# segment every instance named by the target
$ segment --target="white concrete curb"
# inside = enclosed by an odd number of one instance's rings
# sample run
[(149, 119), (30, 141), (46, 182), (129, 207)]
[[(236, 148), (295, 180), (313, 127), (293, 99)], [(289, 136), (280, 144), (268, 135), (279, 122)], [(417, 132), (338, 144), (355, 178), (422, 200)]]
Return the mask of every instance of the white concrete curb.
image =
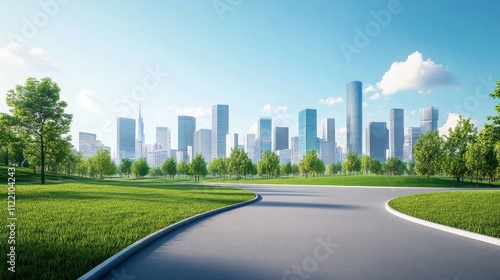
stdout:
[(404, 214), (396, 210), (389, 206), (389, 201), (385, 202), (385, 207), (387, 211), (394, 215), (406, 220), (436, 229), (450, 233), (468, 238), (484, 242), (498, 246), (500, 246), (500, 239), (493, 237), (480, 234), (476, 233), (443, 225), (431, 222)]
[(257, 193), (254, 198), (251, 200), (227, 206), (206, 212), (194, 216), (183, 220), (155, 232), (135, 242), (109, 258), (80, 277), (79, 280), (95, 279), (99, 279), (108, 273), (115, 267), (129, 257), (141, 249), (162, 237), (178, 229), (191, 223), (216, 214), (237, 208), (250, 204), (258, 200), (260, 197)]

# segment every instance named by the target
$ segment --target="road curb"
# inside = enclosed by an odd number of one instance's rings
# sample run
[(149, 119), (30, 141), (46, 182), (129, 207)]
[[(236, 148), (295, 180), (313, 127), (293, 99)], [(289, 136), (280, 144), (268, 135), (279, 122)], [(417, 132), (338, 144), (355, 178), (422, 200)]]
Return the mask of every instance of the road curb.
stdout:
[(254, 198), (248, 201), (243, 202), (202, 213), (175, 223), (165, 228), (159, 230), (135, 242), (109, 258), (77, 279), (82, 280), (88, 280), (99, 279), (108, 273), (115, 267), (129, 257), (141, 249), (162, 237), (178, 229), (196, 221), (206, 218), (213, 215), (241, 207), (255, 202), (260, 199), (260, 195), (256, 194)]
[(385, 207), (388, 212), (400, 218), (429, 227), (457, 235), (476, 240), (491, 244), (493, 245), (500, 246), (500, 239), (493, 237), (464, 230), (444, 225), (428, 221), (407, 215), (396, 210), (389, 206), (389, 201), (385, 202)]

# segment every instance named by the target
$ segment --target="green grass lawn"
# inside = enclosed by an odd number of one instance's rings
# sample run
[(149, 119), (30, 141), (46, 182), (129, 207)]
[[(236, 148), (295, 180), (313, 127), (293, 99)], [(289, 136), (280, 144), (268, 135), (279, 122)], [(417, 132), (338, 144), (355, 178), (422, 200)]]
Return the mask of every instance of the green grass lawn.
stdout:
[[(0, 275), (0, 279), (75, 279), (127, 246), (147, 235), (176, 222), (199, 213), (252, 199), (254, 194), (246, 190), (200, 185), (182, 185), (176, 180), (158, 178), (154, 179), (113, 179), (97, 180), (67, 176), (48, 176), (47, 185), (38, 185), (39, 178), (31, 175), (31, 170), (16, 168), (16, 215), (18, 219), (16, 223), (17, 234), (16, 243), (16, 274), (7, 271), (7, 265), (5, 261)], [(0, 227), (0, 235), (3, 239), (2, 253), (5, 260), (8, 253), (7, 236), (7, 169), (0, 166), (0, 177), (3, 187), (3, 207), (2, 214), (4, 225)]]
[(396, 210), (411, 216), (437, 223), (498, 238), (500, 238), (500, 191), (496, 190), (477, 190), (473, 191), (468, 191), (446, 192), (417, 194), (400, 197), (390, 201), (389, 205)]
[(352, 176), (337, 175), (333, 176), (328, 176), (312, 177), (306, 178), (301, 176), (293, 177), (280, 177), (273, 179), (265, 179), (256, 177), (253, 179), (243, 179), (239, 180), (229, 179), (226, 180), (222, 179), (217, 180), (213, 179), (203, 180), (205, 182), (222, 182), (241, 183), (264, 184), (280, 184), (303, 185), (330, 185), (353, 186), (382, 186), (431, 187), (457, 187), (461, 188), (472, 187), (499, 187), (498, 183), (491, 185), (484, 183), (457, 182), (452, 179), (453, 178), (434, 176), (429, 179), (425, 176), (390, 176), (368, 175), (356, 175)]

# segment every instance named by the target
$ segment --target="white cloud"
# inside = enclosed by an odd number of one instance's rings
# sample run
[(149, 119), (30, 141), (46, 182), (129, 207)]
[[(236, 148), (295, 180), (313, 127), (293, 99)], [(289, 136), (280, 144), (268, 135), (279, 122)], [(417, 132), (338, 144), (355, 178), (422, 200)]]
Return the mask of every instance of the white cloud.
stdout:
[(283, 105), (274, 108), (270, 105), (272, 104), (267, 104), (260, 108), (262, 113), (266, 114), (265, 115), (273, 118), (273, 120), (277, 122), (275, 125), (289, 125), (290, 123), (290, 118), (291, 118), (287, 111), (289, 106)]
[(211, 108), (207, 107), (197, 106), (199, 107), (173, 109), (177, 115), (188, 116), (192, 116), (199, 120), (206, 119), (211, 119)]
[(394, 62), (388, 71), (383, 76), (380, 82), (377, 83), (377, 87), (381, 90), (383, 95), (391, 95), (403, 90), (416, 90), (420, 93), (429, 92), (438, 87), (457, 85), (457, 81), (451, 72), (444, 66), (429, 59), (423, 61), (423, 55), (417, 51), (408, 56), (407, 60), (403, 62)]
[(264, 105), (261, 109), (260, 108), (261, 112), (268, 114), (271, 114), (272, 112), (272, 108), (270, 104), (268, 104)]
[(373, 85), (371, 84), (367, 84), (367, 86), (363, 89), (363, 93), (365, 94), (375, 92), (377, 92), (377, 88)]
[(319, 99), (318, 102), (323, 104), (332, 105), (340, 103), (344, 103), (342, 102), (344, 101), (342, 97), (329, 97), (325, 99)]
[(369, 96), (369, 100), (376, 100), (380, 98), (381, 96), (378, 92), (374, 94), (370, 97)]
[(362, 107), (364, 108), (368, 107), (368, 102), (364, 101), (363, 103), (362, 101)]
[(413, 110), (410, 112), (411, 115), (415, 115), (416, 111), (417, 110)]
[(4, 47), (0, 48), (0, 60), (8, 63), (23, 67), (32, 67), (38, 70), (46, 71), (50, 71), (57, 70), (56, 65), (47, 58), (44, 54), (43, 48), (35, 47), (30, 48), (24, 45), (17, 43), (9, 43)]
[(458, 123), (460, 116), (459, 114), (455, 113), (449, 113), (448, 116), (446, 123), (441, 127), (438, 129), (439, 133), (441, 136), (446, 135), (448, 135), (449, 129), (451, 128), (453, 129)]
[(81, 90), (77, 97), (76, 96), (76, 101), (78, 105), (87, 111), (91, 112), (96, 113), (100, 111), (102, 102), (98, 99), (97, 94), (95, 91), (91, 90)]

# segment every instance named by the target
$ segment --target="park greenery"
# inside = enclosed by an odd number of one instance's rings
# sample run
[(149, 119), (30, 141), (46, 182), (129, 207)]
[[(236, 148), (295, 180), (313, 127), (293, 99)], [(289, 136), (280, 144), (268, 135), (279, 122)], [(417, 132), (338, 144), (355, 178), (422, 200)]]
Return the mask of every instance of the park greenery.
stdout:
[[(315, 150), (308, 151), (297, 164), (281, 163), (278, 155), (271, 151), (263, 151), (258, 162), (253, 162), (242, 148), (234, 148), (226, 158), (216, 158), (209, 162), (200, 154), (194, 155), (193, 160), (176, 162), (175, 157), (170, 157), (158, 167), (150, 167), (144, 157), (136, 160), (124, 159), (116, 165), (107, 150), (97, 150), (95, 154), (85, 158), (71, 146), (71, 138), (68, 134), (73, 116), (64, 112), (68, 104), (60, 99), (60, 88), (49, 77), (38, 80), (29, 77), (23, 85), (18, 85), (7, 93), (6, 101), (9, 108), (9, 113), (0, 113), (0, 157), (5, 165), (26, 166), (32, 169), (34, 174), (40, 172), (41, 183), (45, 184), (45, 172), (103, 179), (111, 177), (132, 175), (136, 178), (149, 177), (177, 177), (191, 178), (198, 182), (209, 174), (216, 179), (251, 179), (257, 175), (268, 180), (278, 177), (302, 176), (306, 178), (330, 175), (358, 176), (367, 174), (392, 176), (399, 175), (417, 175), (428, 176), (439, 175), (452, 177), (458, 182), (466, 180), (486, 180), (490, 183), (497, 180), (500, 170), (500, 103), (495, 108), (496, 115), (488, 117), (488, 122), (480, 132), (471, 119), (461, 116), (456, 127), (450, 129), (446, 135), (440, 136), (437, 131), (431, 131), (422, 135), (413, 148), (414, 162), (403, 162), (397, 158), (389, 158), (382, 162), (365, 155), (347, 154), (344, 161), (324, 164)], [(497, 82), (497, 89), (489, 95), (495, 99), (500, 99), (500, 82)]]
[[(15, 275), (3, 268), (0, 272), (0, 279), (76, 279), (105, 260), (136, 241), (171, 224), (203, 212), (252, 199), (255, 195), (251, 191), (204, 185), (194, 185), (178, 184), (181, 179), (161, 178), (114, 178), (102, 180), (76, 176), (55, 175), (50, 172), (46, 173), (46, 185), (41, 189), (38, 184), (40, 175), (34, 175), (30, 169), (15, 167), (16, 185), (16, 212), (18, 233), (16, 243), (17, 262)], [(0, 236), (8, 236), (7, 227), (3, 226), (0, 230)], [(0, 165), (0, 174), (7, 174), (7, 168)], [(7, 194), (2, 203), (7, 206)], [(3, 219), (7, 218), (7, 211), (3, 211)]]

